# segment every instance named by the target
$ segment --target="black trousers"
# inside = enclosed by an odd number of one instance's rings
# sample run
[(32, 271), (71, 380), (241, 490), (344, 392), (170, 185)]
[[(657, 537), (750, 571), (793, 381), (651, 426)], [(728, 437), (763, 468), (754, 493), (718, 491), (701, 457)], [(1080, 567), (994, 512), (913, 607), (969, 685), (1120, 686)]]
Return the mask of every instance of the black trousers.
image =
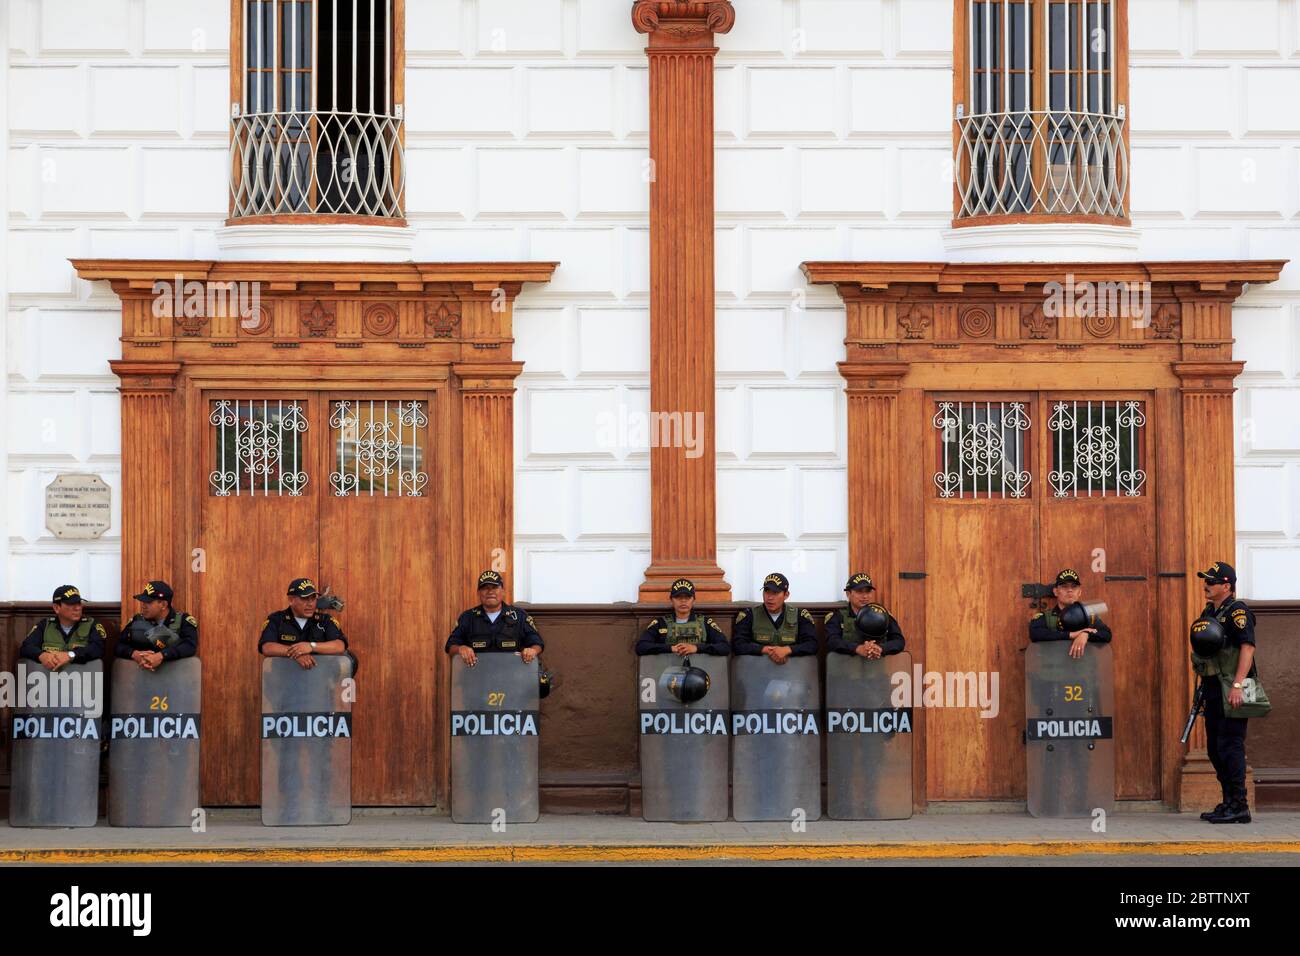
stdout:
[(1247, 798), (1245, 742), (1248, 723), (1247, 718), (1230, 718), (1223, 716), (1222, 697), (1216, 696), (1205, 700), (1205, 722), (1208, 755), (1221, 785), (1225, 802), (1236, 801), (1245, 802)]

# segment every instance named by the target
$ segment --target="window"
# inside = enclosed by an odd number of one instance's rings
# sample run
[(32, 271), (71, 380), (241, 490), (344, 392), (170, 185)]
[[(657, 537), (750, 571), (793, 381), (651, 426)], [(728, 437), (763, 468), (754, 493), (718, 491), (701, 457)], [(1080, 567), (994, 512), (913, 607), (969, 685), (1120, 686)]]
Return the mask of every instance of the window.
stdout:
[(232, 110), (232, 219), (273, 215), (356, 215), (400, 220), (403, 208), (401, 71), (404, 60), (394, 43), (394, 25), (403, 12), (402, 0), (243, 0), (241, 93)]
[(244, 400), (213, 400), (209, 418), (212, 438), (215, 443), (214, 469), (209, 476), (210, 493), (218, 497), (239, 496), (302, 496), (308, 482), (303, 442), (308, 423), (304, 407), (298, 400), (270, 399)]
[(330, 422), (334, 459), (330, 480), (334, 496), (421, 497), (428, 480), (425, 464), (425, 428), (428, 424), (425, 402), (417, 401), (381, 400), (342, 400), (332, 403)]
[(957, 105), (958, 219), (994, 215), (1084, 215), (1126, 220), (1128, 180), (1124, 53), (1116, 44), (1117, 24), (1127, 18), (1126, 0), (957, 0), (963, 98)]
[(1031, 481), (1029, 442), (1030, 421), (1026, 404), (1021, 402), (945, 402), (939, 403), (931, 423), (938, 433), (937, 454), (939, 470), (933, 475), (939, 498), (1027, 498)]
[(1118, 496), (1137, 497), (1142, 495), (1147, 476), (1143, 469), (1146, 420), (1143, 403), (1135, 401), (1094, 402), (1059, 401), (1053, 403), (1048, 425), (1052, 464), (1048, 479), (1054, 498), (1069, 498)]

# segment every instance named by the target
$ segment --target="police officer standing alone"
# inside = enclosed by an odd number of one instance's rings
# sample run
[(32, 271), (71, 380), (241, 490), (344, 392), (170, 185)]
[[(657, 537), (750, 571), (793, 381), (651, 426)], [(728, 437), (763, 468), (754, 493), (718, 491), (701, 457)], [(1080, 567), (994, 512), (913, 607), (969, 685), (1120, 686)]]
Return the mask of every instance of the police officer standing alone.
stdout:
[(21, 658), (37, 661), (50, 670), (56, 671), (69, 664), (80, 664), (103, 657), (106, 632), (92, 617), (84, 616), (83, 600), (78, 589), (71, 585), (63, 585), (53, 591), (52, 606), (54, 616), (37, 623), (28, 634), (20, 647), (19, 654)]
[(1064, 569), (1058, 573), (1052, 591), (1057, 601), (1056, 608), (1035, 614), (1029, 624), (1029, 634), (1031, 642), (1072, 641), (1068, 654), (1073, 658), (1081, 658), (1088, 643), (1106, 644), (1111, 642), (1112, 634), (1109, 628), (1099, 616), (1092, 616), (1090, 625), (1073, 631), (1067, 631), (1061, 616), (1066, 609), (1080, 601), (1082, 590), (1080, 575), (1072, 569)]
[[(198, 636), (196, 619), (182, 611), (174, 609), (172, 603), (174, 596), (172, 588), (163, 580), (147, 582), (141, 593), (134, 595), (140, 609), (125, 626), (115, 649), (116, 657), (136, 662), (141, 669), (154, 671), (164, 662), (191, 657), (196, 653)], [(166, 636), (157, 632), (159, 628), (167, 630)]]
[(673, 610), (670, 614), (653, 619), (643, 632), (634, 649), (638, 656), (667, 653), (672, 653), (684, 656), (697, 653), (725, 656), (731, 651), (726, 636), (713, 620), (694, 611), (695, 586), (690, 580), (683, 578), (675, 580), (670, 589), (670, 601)]
[(756, 607), (738, 612), (733, 626), (731, 647), (733, 655), (766, 655), (774, 664), (783, 665), (792, 656), (817, 655), (818, 645), (813, 619), (806, 609), (799, 609), (786, 603), (789, 596), (789, 580), (781, 573), (771, 573), (764, 579), (762, 609)]
[(465, 611), (459, 616), (456, 626), (446, 642), (445, 649), (448, 654), (458, 654), (465, 664), (472, 667), (477, 663), (477, 652), (495, 652), (518, 653), (525, 664), (533, 661), (544, 650), (544, 643), (531, 617), (515, 606), (504, 603), (504, 580), (500, 573), (489, 570), (481, 573), (477, 580), (479, 605)]
[(259, 640), (259, 651), (265, 657), (289, 657), (306, 670), (315, 667), (314, 655), (347, 655), (352, 663), (352, 674), (356, 675), (357, 663), (355, 656), (349, 651), (347, 638), (331, 616), (317, 610), (318, 591), (309, 578), (297, 578), (288, 587), (289, 607), (268, 615)]
[(905, 647), (905, 638), (895, 618), (885, 610), (884, 634), (878, 638), (868, 638), (862, 635), (857, 625), (857, 617), (865, 607), (873, 602), (875, 590), (872, 580), (864, 571), (851, 574), (844, 589), (848, 603), (846, 607), (828, 612), (824, 620), (824, 628), (828, 651), (844, 654), (855, 654), (871, 660), (902, 652)]
[[(1193, 662), (1201, 678), (1208, 755), (1221, 785), (1223, 801), (1212, 810), (1201, 814), (1201, 818), (1215, 824), (1251, 822), (1245, 778), (1246, 766), (1245, 743), (1248, 722), (1246, 717), (1228, 716), (1227, 712), (1244, 704), (1243, 681), (1255, 677), (1254, 654), (1255, 650), (1254, 615), (1247, 605), (1235, 595), (1236, 574), (1233, 566), (1217, 561), (1206, 570), (1198, 572), (1207, 602), (1198, 619), (1214, 619), (1224, 631), (1223, 645), (1206, 666)], [(1225, 703), (1220, 674), (1232, 681)]]

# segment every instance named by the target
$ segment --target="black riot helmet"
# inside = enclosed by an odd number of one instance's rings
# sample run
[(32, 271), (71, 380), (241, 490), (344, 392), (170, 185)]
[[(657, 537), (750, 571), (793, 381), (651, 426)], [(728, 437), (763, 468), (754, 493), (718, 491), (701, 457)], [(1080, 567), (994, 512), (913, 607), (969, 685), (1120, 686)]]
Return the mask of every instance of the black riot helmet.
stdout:
[(1226, 633), (1218, 620), (1213, 618), (1204, 618), (1194, 621), (1191, 627), (1189, 636), (1193, 654), (1199, 657), (1206, 658), (1212, 657), (1224, 648), (1226, 644)]
[(875, 603), (869, 603), (863, 607), (856, 617), (856, 626), (859, 632), (868, 639), (877, 639), (885, 636), (888, 630), (889, 613), (882, 605)]
[(137, 618), (132, 622), (127, 635), (130, 646), (138, 650), (153, 651), (161, 651), (178, 643), (179, 635), (163, 624), (154, 624), (142, 618)]
[(1078, 601), (1061, 609), (1058, 613), (1062, 631), (1073, 632), (1095, 626), (1096, 619), (1103, 614), (1108, 612), (1108, 607), (1103, 603), (1082, 604)]
[(704, 698), (710, 689), (711, 679), (706, 671), (691, 664), (687, 659), (683, 658), (679, 666), (666, 669), (660, 684), (675, 698), (684, 704), (694, 703)]

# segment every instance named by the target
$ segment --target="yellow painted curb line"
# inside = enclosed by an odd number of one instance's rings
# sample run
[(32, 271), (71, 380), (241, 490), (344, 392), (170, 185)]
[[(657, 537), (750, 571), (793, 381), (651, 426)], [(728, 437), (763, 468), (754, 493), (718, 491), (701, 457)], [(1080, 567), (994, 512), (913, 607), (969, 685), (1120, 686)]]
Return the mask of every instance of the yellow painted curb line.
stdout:
[(1300, 853), (1300, 842), (1200, 841), (1166, 842), (1098, 842), (1047, 841), (1007, 843), (942, 843), (936, 842), (804, 845), (767, 844), (625, 845), (564, 844), (560, 845), (459, 845), (432, 847), (246, 847), (142, 850), (93, 848), (0, 850), (0, 863), (92, 864), (201, 863), (332, 863), (365, 862), (407, 863), (558, 862), (678, 862), (732, 860), (764, 862), (818, 862), (905, 859), (950, 859), (992, 857), (1066, 857), (1091, 854), (1110, 855), (1208, 855), (1254, 853)]

